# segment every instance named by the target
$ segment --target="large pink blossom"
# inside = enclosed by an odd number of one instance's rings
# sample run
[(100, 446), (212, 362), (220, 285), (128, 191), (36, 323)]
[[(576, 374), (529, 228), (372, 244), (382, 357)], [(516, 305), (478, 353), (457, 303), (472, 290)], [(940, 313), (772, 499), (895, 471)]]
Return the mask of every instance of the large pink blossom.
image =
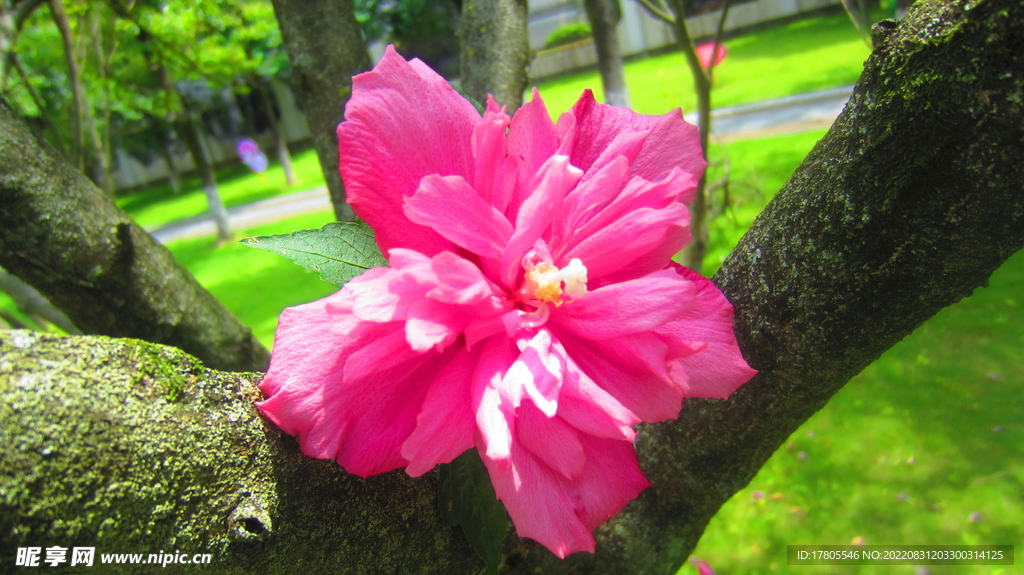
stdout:
[(595, 547), (591, 532), (649, 486), (633, 451), (634, 424), (676, 418), (684, 397), (727, 397), (754, 374), (736, 348), (730, 304), (708, 280), (669, 261), (689, 238), (687, 207), (704, 166), (696, 131), (677, 111), (655, 118), (596, 103), (589, 91), (554, 124), (537, 92), (511, 119), (490, 99), (483, 117), (442, 79), (417, 60), (406, 62), (390, 48), (373, 71), (357, 76), (339, 135), (341, 168), (351, 206), (373, 228), (390, 267), (371, 269), (323, 300), (288, 309), (281, 315), (271, 366), (261, 387), (269, 398), (259, 408), (286, 432), (298, 436), (304, 454), (337, 460), (347, 471), (365, 477), (403, 467), (416, 477), (476, 446), (520, 536), (536, 539), (559, 556)]

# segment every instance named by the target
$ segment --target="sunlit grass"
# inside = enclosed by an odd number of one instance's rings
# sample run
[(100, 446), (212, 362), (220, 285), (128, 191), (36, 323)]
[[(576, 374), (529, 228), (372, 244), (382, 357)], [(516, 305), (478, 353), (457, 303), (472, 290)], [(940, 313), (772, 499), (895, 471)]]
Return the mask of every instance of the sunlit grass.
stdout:
[[(295, 264), (283, 257), (234, 242), (218, 247), (214, 237), (172, 242), (167, 246), (182, 265), (231, 312), (244, 324), (253, 329), (254, 333), (268, 348), (272, 345), (278, 317), (284, 308), (315, 300), (337, 291), (336, 287), (321, 280), (318, 275)], [(286, 234), (301, 229), (318, 228), (335, 219), (333, 212), (328, 210), (242, 231), (236, 234), (239, 238), (260, 235)]]
[[(774, 455), (747, 488), (735, 495), (714, 518), (694, 554), (712, 565), (720, 573), (758, 573), (786, 572), (786, 544), (849, 544), (859, 537), (867, 544), (1016, 544), (1024, 543), (1024, 368), (1019, 351), (1024, 345), (1024, 321), (1019, 287), (1024, 280), (1024, 251), (1009, 259), (992, 277), (988, 288), (979, 288), (974, 295), (940, 312), (858, 375)], [(809, 574), (916, 574), (914, 566), (800, 566), (798, 571)], [(1017, 574), (1013, 566), (928, 566), (929, 574)], [(696, 573), (689, 566), (679, 572)]]
[[(263, 175), (256, 174), (243, 165), (216, 171), (220, 196), (226, 207), (240, 206), (288, 193), (316, 188), (325, 185), (322, 172), (315, 150), (310, 149), (293, 155), (292, 160), (296, 181), (295, 185), (287, 185), (282, 168), (275, 158), (271, 159), (270, 165)], [(117, 204), (144, 227), (158, 226), (170, 222), (203, 214), (210, 212), (207, 201), (198, 176), (183, 179), (183, 191), (174, 195), (169, 182), (117, 198)]]
[[(712, 94), (712, 106), (718, 108), (853, 84), (859, 76), (869, 51), (846, 14), (838, 14), (804, 20), (764, 30), (727, 41), (728, 57), (714, 70), (715, 84)], [(663, 114), (679, 106), (687, 113), (697, 109), (692, 78), (681, 52), (673, 52), (627, 63), (625, 71), (632, 106), (635, 111), (648, 114)], [(603, 101), (600, 76), (596, 71), (562, 77), (542, 83), (538, 87), (550, 112), (555, 116), (571, 107), (584, 89), (589, 88)]]

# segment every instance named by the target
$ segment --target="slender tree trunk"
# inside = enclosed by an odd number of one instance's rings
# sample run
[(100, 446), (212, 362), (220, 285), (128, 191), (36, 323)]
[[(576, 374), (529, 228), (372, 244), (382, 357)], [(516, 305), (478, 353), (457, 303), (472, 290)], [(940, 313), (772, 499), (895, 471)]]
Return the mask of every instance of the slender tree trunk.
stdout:
[[(691, 72), (694, 82), (694, 87), (697, 98), (698, 124), (701, 145), (705, 161), (708, 157), (709, 140), (711, 124), (711, 80), (707, 71), (702, 67), (686, 23), (686, 15), (682, 0), (668, 0), (675, 17), (672, 22), (678, 46), (683, 53)], [(694, 200), (690, 207), (692, 240), (682, 251), (682, 264), (699, 272), (708, 248), (707, 201), (705, 190), (706, 186), (706, 174), (699, 181)]]
[[(102, 137), (95, 115), (91, 106), (87, 106), (84, 117), (93, 150), (94, 160), (93, 181), (109, 195), (113, 198), (115, 190), (113, 177), (111, 172), (112, 160), (108, 129), (111, 112), (111, 103), (105, 87), (100, 88), (101, 95), (99, 105), (102, 111), (104, 131), (108, 131), (106, 139)], [(103, 83), (109, 76), (106, 55), (103, 49), (101, 21), (98, 5), (93, 5), (89, 17), (89, 25), (92, 47), (96, 61), (97, 74)]]
[(606, 104), (627, 108), (629, 107), (629, 97), (625, 77), (623, 59), (618, 39), (617, 27), (621, 17), (621, 8), (618, 0), (585, 0), (584, 4), (591, 27), (598, 58), (598, 67), (601, 75)]
[(200, 129), (185, 100), (180, 94), (176, 93), (180, 106), (177, 111), (178, 127), (201, 178), (203, 190), (206, 196), (211, 215), (217, 227), (218, 242), (225, 242), (230, 240), (232, 236), (229, 226), (228, 213), (219, 195), (213, 167), (202, 141), (202, 136)]
[(70, 85), (72, 93), (73, 113), (71, 120), (71, 151), (73, 162), (80, 171), (84, 168), (83, 133), (83, 119), (88, 105), (80, 70), (75, 54), (73, 37), (68, 17), (63, 4), (63, 0), (49, 0), (49, 4), (53, 18), (60, 32), (64, 45)]
[(461, 90), (482, 103), (486, 101), (488, 94), (493, 95), (498, 104), (507, 106), (509, 113), (513, 113), (521, 104), (528, 77), (527, 70), (530, 63), (530, 52), (528, 30), (528, 13), (526, 0), (471, 0), (463, 3), (458, 32), (460, 44), (460, 74)]
[(253, 80), (265, 109), (276, 144), (278, 157), (283, 169), (287, 185), (294, 185), (296, 182), (290, 154), (284, 134), (280, 127), (277, 115), (261, 77), (255, 76)]
[[(597, 553), (577, 553), (561, 561), (536, 544), (510, 536), (503, 546), (503, 573), (609, 574), (676, 573), (721, 505), (748, 483), (774, 451), (856, 373), (942, 308), (972, 293), (1009, 256), (1024, 247), (1024, 111), (1021, 79), (1006, 70), (1024, 68), (1024, 55), (1015, 43), (1024, 9), (1019, 0), (924, 0), (913, 6), (899, 28), (876, 27), (876, 47), (846, 109), (741, 241), (714, 278), (736, 310), (735, 332), (746, 359), (761, 373), (725, 401), (688, 399), (678, 420), (639, 426), (637, 453), (652, 487), (596, 531)], [(12, 333), (0, 335), (0, 350), (12, 367), (0, 373), (0, 405), (17, 406), (17, 417), (0, 417), (1, 476), (59, 486), (70, 477), (84, 479), (61, 490), (16, 491), (10, 507), (19, 527), (0, 532), (0, 545), (9, 548), (64, 538), (107, 549), (156, 548), (173, 539), (179, 549), (213, 551), (216, 573), (276, 573), (363, 572), (369, 565), (395, 572), (478, 574), (483, 566), (456, 531), (439, 523), (434, 474), (412, 479), (397, 471), (364, 480), (344, 472), (333, 462), (301, 457), (296, 442), (263, 425), (251, 404), (258, 397), (252, 377), (209, 372), (171, 350), (133, 342)]]
[(168, 140), (159, 146), (161, 154), (163, 158), (168, 171), (169, 179), (173, 192), (176, 196), (181, 193), (182, 187), (180, 175), (173, 157), (172, 142), (169, 135)]
[(350, 206), (346, 203), (343, 183), (339, 174), (337, 126), (343, 119), (343, 111), (351, 92), (351, 76), (370, 68), (371, 62), (355, 16), (352, 0), (273, 0), (274, 7), (292, 67), (292, 83), (312, 130), (314, 143), (338, 220), (349, 221), (355, 218)]
[(251, 370), (266, 367), (267, 351), (238, 320), (177, 263), (169, 251), (141, 229), (105, 195), (32, 134), (4, 100), (0, 98), (0, 265), (30, 284), (57, 306), (84, 332), (143, 339), (178, 346), (201, 358), (208, 365), (233, 370)]

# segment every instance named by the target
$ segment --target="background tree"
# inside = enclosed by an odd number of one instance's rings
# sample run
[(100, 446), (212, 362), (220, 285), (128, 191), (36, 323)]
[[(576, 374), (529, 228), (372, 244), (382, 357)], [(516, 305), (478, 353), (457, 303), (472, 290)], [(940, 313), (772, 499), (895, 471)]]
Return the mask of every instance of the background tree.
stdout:
[[(510, 573), (675, 573), (719, 507), (751, 478), (786, 438), (855, 374), (940, 309), (972, 293), (1010, 255), (1024, 247), (1024, 104), (1024, 56), (1018, 45), (1024, 5), (1016, 0), (924, 0), (910, 10), (902, 24), (877, 24), (874, 51), (846, 109), (713, 277), (736, 308), (736, 332), (742, 350), (759, 375), (726, 401), (691, 399), (677, 421), (642, 426), (636, 443), (641, 464), (654, 485), (598, 531), (597, 554), (578, 553), (563, 561), (526, 540), (506, 539), (504, 569)], [(50, 492), (16, 491), (0, 518), (19, 517), (19, 528), (0, 531), (5, 547), (61, 538), (116, 548), (157, 548), (172, 539), (178, 548), (213, 550), (221, 573), (290, 573), (298, 563), (308, 570), (367, 569), (478, 574), (481, 565), (457, 535), (439, 522), (433, 473), (411, 480), (399, 471), (364, 480), (341, 471), (334, 462), (301, 457), (295, 441), (265, 426), (250, 403), (258, 397), (252, 378), (207, 372), (181, 353), (132, 342), (14, 334), (0, 337), (0, 346), (11, 366), (0, 378), (37, 381), (37, 389), (5, 384), (1, 406), (17, 406), (17, 417), (0, 417), (0, 435), (9, 449), (0, 460), (0, 477), (54, 486)], [(94, 501), (106, 502), (119, 527), (106, 526), (100, 538)], [(0, 143), (0, 158), (19, 154), (30, 142), (16, 149)], [(163, 381), (181, 382), (174, 400)], [(51, 457), (52, 450), (80, 457)], [(71, 486), (60, 480), (84, 478)]]
[(353, 220), (355, 216), (345, 200), (344, 189), (339, 170), (336, 128), (343, 118), (343, 110), (351, 92), (351, 76), (370, 68), (371, 62), (355, 16), (352, 0), (305, 0), (299, 1), (273, 0), (274, 8), (291, 64), (292, 85), (311, 127), (314, 145), (321, 165), (337, 218), (343, 221)]
[(463, 5), (459, 28), (461, 89), (480, 103), (486, 102), (488, 94), (493, 95), (498, 104), (507, 106), (511, 115), (521, 104), (527, 81), (527, 69), (530, 59), (527, 4), (525, 0), (466, 0)]
[[(638, 0), (652, 15), (671, 25), (675, 34), (677, 45), (684, 55), (694, 81), (694, 87), (697, 97), (698, 127), (705, 160), (708, 158), (709, 140), (711, 128), (711, 95), (714, 58), (711, 58), (711, 65), (705, 69), (702, 65), (696, 51), (696, 45), (689, 32), (686, 22), (687, 13), (684, 0)], [(706, 189), (706, 176), (702, 176), (698, 184), (695, 198), (690, 207), (692, 240), (683, 250), (682, 264), (694, 270), (700, 270), (708, 248), (708, 203)], [(720, 44), (725, 22), (732, 0), (725, 0), (714, 41), (714, 54)]]
[(629, 97), (625, 78), (623, 58), (618, 40), (617, 27), (622, 15), (619, 0), (584, 0), (584, 5), (591, 27), (598, 58), (598, 66), (601, 77), (606, 104), (622, 107), (629, 107)]

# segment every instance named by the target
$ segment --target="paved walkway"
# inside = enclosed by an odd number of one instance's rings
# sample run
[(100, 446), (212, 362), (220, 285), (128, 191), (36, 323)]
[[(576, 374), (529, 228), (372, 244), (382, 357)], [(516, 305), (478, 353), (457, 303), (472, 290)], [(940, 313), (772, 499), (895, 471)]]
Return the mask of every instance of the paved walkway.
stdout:
[[(722, 142), (802, 132), (813, 129), (829, 127), (842, 110), (852, 91), (852, 86), (839, 88), (769, 100), (747, 105), (717, 109), (713, 111), (712, 140)], [(332, 208), (327, 188), (321, 188), (295, 193), (228, 209), (230, 228), (235, 231), (275, 222), (288, 218)], [(176, 240), (209, 236), (217, 233), (214, 223), (208, 213), (170, 223), (148, 231), (160, 242), (165, 243)], [(685, 119), (696, 124), (696, 114), (687, 114)]]

